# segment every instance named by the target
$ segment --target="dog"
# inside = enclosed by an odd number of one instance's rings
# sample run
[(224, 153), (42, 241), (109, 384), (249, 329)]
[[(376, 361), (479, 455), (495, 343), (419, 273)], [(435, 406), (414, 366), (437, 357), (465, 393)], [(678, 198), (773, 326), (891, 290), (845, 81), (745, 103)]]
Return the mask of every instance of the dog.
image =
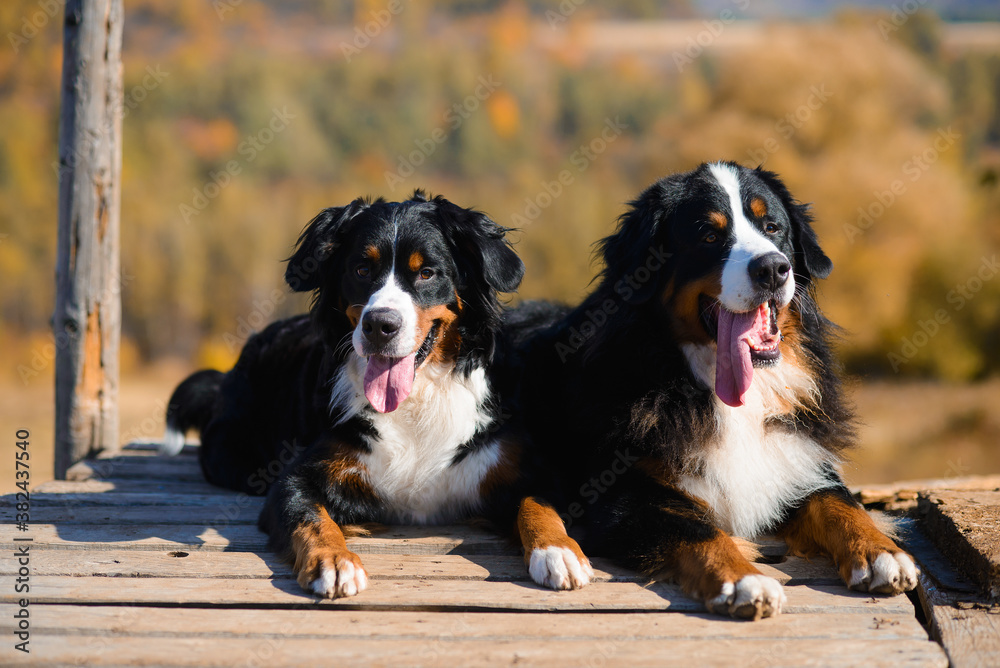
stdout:
[(847, 449), (855, 443), (854, 415), (844, 398), (830, 342), (836, 330), (816, 306), (814, 284), (829, 275), (833, 265), (818, 243), (808, 206), (797, 202), (775, 173), (720, 161), (660, 180), (641, 193), (618, 222), (616, 231), (597, 244), (605, 266), (592, 293), (575, 310), (542, 303), (525, 305), (541, 325), (523, 339), (519, 353), (525, 376), (520, 388), (527, 428), (537, 443), (547, 446), (550, 466), (562, 479), (540, 497), (560, 510), (567, 525), (579, 530), (587, 553), (608, 555), (649, 574), (674, 580), (713, 612), (754, 619), (779, 614), (786, 601), (781, 584), (757, 570), (733, 540), (773, 532), (785, 540), (794, 555), (830, 555), (850, 589), (893, 595), (915, 588), (917, 577), (913, 560), (882, 532), (846, 488), (837, 469)]
[(528, 501), (520, 506), (532, 452), (494, 386), (504, 340), (499, 294), (515, 291), (525, 268), (505, 238), (507, 231), (484, 214), (418, 191), (410, 201), (392, 203), (359, 199), (346, 206), (325, 209), (306, 226), (286, 267), (285, 278), (292, 291), (314, 293), (310, 313), (272, 324), (249, 339), (233, 369), (226, 374), (213, 370), (198, 371), (178, 386), (168, 404), (163, 452), (178, 453), (190, 428), (201, 432), (199, 459), (207, 481), (250, 494), (268, 494), (258, 524), (270, 537), (270, 547), (292, 563), (299, 584), (307, 591), (327, 599), (355, 595), (366, 589), (368, 577), (359, 557), (347, 548), (345, 526), (369, 523), (438, 524), (478, 515), (513, 528), (517, 519), (531, 575), (538, 583), (558, 589), (582, 586), (593, 575), (588, 560), (560, 526), (553, 532), (555, 509)]

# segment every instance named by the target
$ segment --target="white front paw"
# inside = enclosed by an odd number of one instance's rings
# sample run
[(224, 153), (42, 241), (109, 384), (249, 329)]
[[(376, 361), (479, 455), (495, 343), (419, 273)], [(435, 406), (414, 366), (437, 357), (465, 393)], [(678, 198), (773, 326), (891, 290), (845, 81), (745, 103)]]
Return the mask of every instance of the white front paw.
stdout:
[(532, 578), (537, 584), (559, 590), (580, 588), (588, 584), (594, 575), (591, 565), (585, 557), (581, 558), (568, 548), (552, 546), (545, 548), (537, 548), (532, 551), (529, 564), (529, 572)]
[(855, 568), (852, 572), (849, 588), (861, 591), (883, 594), (894, 595), (914, 589), (917, 583), (917, 570), (913, 561), (910, 556), (903, 552), (883, 552), (863, 567)]
[(746, 575), (736, 583), (728, 582), (724, 583), (720, 594), (705, 603), (710, 612), (728, 614), (733, 617), (757, 620), (766, 617), (778, 615), (787, 601), (781, 584), (772, 578), (762, 575)]
[(354, 596), (366, 589), (368, 582), (367, 575), (363, 567), (357, 566), (348, 559), (338, 559), (336, 565), (332, 568), (327, 564), (322, 565), (320, 575), (310, 583), (310, 588), (314, 594), (327, 598), (336, 598)]

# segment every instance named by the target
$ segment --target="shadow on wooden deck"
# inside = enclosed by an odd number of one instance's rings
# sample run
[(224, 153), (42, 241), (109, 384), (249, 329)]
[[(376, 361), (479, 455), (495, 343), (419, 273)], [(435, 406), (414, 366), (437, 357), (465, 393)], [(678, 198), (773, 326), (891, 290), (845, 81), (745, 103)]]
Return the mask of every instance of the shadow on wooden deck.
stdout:
[[(300, 590), (289, 567), (267, 551), (266, 538), (255, 526), (262, 499), (228, 492), (204, 484), (192, 451), (170, 460), (139, 450), (74, 469), (77, 480), (49, 482), (32, 492), (31, 529), (14, 537), (12, 503), (4, 503), (2, 549), (11, 555), (15, 538), (31, 537), (31, 654), (15, 656), (10, 640), (0, 656), (28, 664), (161, 665), (453, 664), (458, 665), (742, 665), (945, 666), (949, 662), (940, 645), (930, 640), (908, 597), (877, 598), (847, 591), (829, 561), (785, 558), (780, 543), (763, 541), (761, 570), (785, 583), (789, 607), (781, 616), (752, 624), (711, 616), (672, 585), (654, 582), (595, 557), (596, 581), (580, 591), (556, 592), (533, 585), (516, 550), (508, 542), (473, 526), (391, 527), (375, 535), (350, 539), (372, 578), (369, 590), (354, 598), (322, 602)], [(18, 598), (11, 586), (3, 589), (0, 618), (5, 638), (13, 638)], [(12, 581), (19, 565), (6, 558), (0, 569)]]

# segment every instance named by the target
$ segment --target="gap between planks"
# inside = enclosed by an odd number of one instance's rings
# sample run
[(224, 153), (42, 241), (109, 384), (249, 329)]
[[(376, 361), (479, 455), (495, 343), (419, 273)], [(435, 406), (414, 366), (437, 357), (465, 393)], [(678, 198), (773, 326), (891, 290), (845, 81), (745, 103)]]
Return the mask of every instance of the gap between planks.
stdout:
[[(374, 609), (440, 609), (562, 611), (658, 611), (703, 612), (702, 604), (685, 596), (677, 586), (658, 582), (644, 585), (633, 582), (597, 582), (577, 591), (559, 592), (525, 582), (491, 582), (460, 580), (384, 580), (373, 582), (368, 590), (355, 597), (333, 600), (319, 600), (303, 591), (293, 578), (255, 579), (200, 578), (113, 578), (39, 576), (31, 578), (31, 604), (135, 604), (206, 607), (222, 606)], [(915, 614), (907, 596), (876, 597), (850, 592), (844, 586), (800, 585), (785, 588), (788, 613), (829, 612), (872, 614)], [(0, 592), (0, 602), (15, 602), (19, 596), (12, 592)]]
[[(170, 577), (266, 579), (274, 577), (294, 577), (291, 567), (269, 552), (261, 554), (242, 552), (128, 551), (123, 550), (84, 552), (61, 550), (41, 550), (32, 552), (32, 574), (37, 576), (100, 577)], [(400, 555), (364, 554), (362, 560), (371, 579), (434, 579), (531, 581), (523, 560), (520, 556), (475, 555)], [(841, 582), (831, 562), (825, 559), (807, 560), (793, 557), (779, 564), (756, 564), (761, 571), (785, 585), (812, 584), (836, 585)], [(594, 582), (649, 582), (649, 578), (604, 559), (592, 559), (595, 572)], [(0, 562), (0, 575), (16, 574), (17, 565), (12, 561)]]
[[(754, 638), (758, 639), (869, 638), (882, 641), (895, 638), (927, 639), (926, 634), (913, 618), (892, 613), (869, 619), (853, 614), (824, 613), (784, 614), (757, 624), (740, 622), (704, 613), (665, 616), (646, 613), (579, 613), (567, 618), (546, 613), (474, 612), (436, 612), (313, 610), (272, 610), (232, 609), (222, 615), (210, 609), (49, 605), (37, 608), (32, 619), (32, 632), (45, 635), (190, 636), (225, 638), (251, 637), (348, 639), (362, 637), (405, 639), (466, 638), (493, 640), (524, 639), (580, 640), (589, 639), (631, 639)], [(16, 606), (4, 604), (0, 606), (0, 631), (13, 630), (11, 619)]]

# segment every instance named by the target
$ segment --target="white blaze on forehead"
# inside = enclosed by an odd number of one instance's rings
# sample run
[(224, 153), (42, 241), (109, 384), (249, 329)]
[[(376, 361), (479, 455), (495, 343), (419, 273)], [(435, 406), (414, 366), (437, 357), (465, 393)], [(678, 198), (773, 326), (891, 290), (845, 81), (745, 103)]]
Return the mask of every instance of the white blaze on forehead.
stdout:
[(387, 350), (384, 354), (391, 357), (404, 357), (415, 351), (416, 346), (417, 324), (417, 311), (411, 295), (402, 289), (396, 281), (395, 268), (395, 242), (393, 248), (393, 263), (385, 283), (371, 295), (363, 310), (352, 336), (352, 344), (358, 355), (365, 356), (364, 349), (365, 338), (361, 328), (365, 317), (372, 309), (390, 309), (401, 315), (402, 323), (399, 333), (393, 342), (394, 349)]
[[(771, 252), (780, 252), (776, 245), (772, 242), (746, 218), (743, 208), (737, 169), (729, 165), (716, 163), (709, 166), (709, 170), (721, 188), (728, 196), (731, 212), (732, 235), (735, 242), (724, 265), (721, 282), (723, 287), (719, 297), (720, 303), (728, 310), (736, 312), (744, 312), (759, 306), (755, 289), (750, 278), (748, 268), (751, 260)], [(779, 306), (784, 306), (790, 301), (794, 293), (794, 277), (790, 276), (788, 281), (783, 288)]]

